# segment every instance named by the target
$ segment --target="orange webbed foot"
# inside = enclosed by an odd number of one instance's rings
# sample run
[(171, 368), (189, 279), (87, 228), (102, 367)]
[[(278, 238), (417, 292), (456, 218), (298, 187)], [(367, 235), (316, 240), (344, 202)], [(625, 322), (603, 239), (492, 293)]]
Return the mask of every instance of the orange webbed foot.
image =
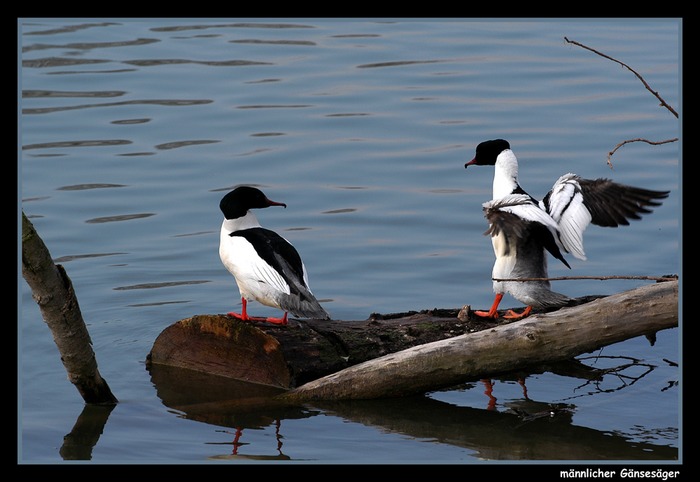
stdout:
[(524, 318), (530, 315), (532, 308), (531, 306), (527, 306), (522, 313), (516, 313), (515, 311), (511, 310), (507, 310), (506, 314), (503, 317), (510, 320), (516, 320)]
[(474, 310), (476, 311), (471, 312), (480, 317), (494, 319), (498, 319), (499, 315), (497, 311), (494, 312), (490, 311), (480, 311)]

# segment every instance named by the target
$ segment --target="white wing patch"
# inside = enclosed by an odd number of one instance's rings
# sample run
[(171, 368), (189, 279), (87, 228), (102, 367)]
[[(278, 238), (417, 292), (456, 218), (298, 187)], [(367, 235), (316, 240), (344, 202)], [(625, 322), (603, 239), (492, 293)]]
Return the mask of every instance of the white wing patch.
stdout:
[(534, 204), (529, 196), (521, 194), (511, 194), (498, 199), (489, 201), (483, 204), (484, 209), (495, 209), (513, 214), (527, 221), (537, 222), (546, 226), (551, 229), (555, 234), (558, 229), (557, 223), (545, 210), (541, 209), (538, 205)]
[[(586, 256), (583, 247), (583, 233), (592, 220), (591, 214), (584, 204), (582, 191), (576, 175), (570, 173), (562, 176), (556, 181), (549, 195), (548, 212), (558, 224), (561, 241), (565, 249), (579, 259), (585, 260)], [(545, 210), (544, 202), (540, 202), (541, 207)]]
[(250, 243), (242, 237), (234, 236), (228, 236), (225, 242), (227, 245), (226, 249), (220, 249), (220, 256), (223, 264), (233, 275), (236, 279), (240, 287), (245, 286), (247, 290), (253, 293), (257, 292), (256, 283), (262, 283), (267, 284), (275, 290), (288, 294), (290, 293), (288, 285), (282, 277), (267, 263), (259, 257)]

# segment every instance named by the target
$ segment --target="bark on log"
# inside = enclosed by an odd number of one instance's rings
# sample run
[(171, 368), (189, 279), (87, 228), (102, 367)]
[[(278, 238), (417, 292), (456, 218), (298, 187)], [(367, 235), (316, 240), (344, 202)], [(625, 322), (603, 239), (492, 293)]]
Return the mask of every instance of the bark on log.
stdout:
[(432, 310), (428, 311), (389, 315), (385, 320), (379, 315), (360, 321), (290, 320), (289, 326), (283, 327), (262, 323), (251, 324), (225, 315), (198, 315), (181, 320), (166, 328), (157, 338), (147, 358), (148, 365), (160, 365), (178, 367), (240, 380), (286, 388), (294, 387), (361, 362), (417, 345), (447, 338), (496, 324), (491, 322), (461, 321), (457, 318), (458, 310)]
[(26, 216), (22, 212), (22, 274), (32, 291), (32, 295), (39, 306), (43, 319), (51, 330), (69, 379), (76, 387), (86, 403), (97, 404), (114, 404), (118, 401), (111, 391), (107, 383), (100, 375), (89, 335), (81, 314), (79, 305), (70, 279), (61, 265), (55, 265), (47, 248)]
[[(347, 372), (341, 370), (373, 360), (384, 364), (387, 353), (395, 361), (401, 350), (418, 346), (429, 349), (431, 344), (442, 339), (448, 344), (463, 343), (467, 348), (457, 349), (453, 359), (444, 359), (445, 366), (437, 368), (432, 364), (423, 365), (424, 373), (417, 369), (409, 359), (401, 358), (408, 370), (404, 377), (421, 379), (429, 386), (426, 391), (473, 379), (557, 360), (565, 360), (607, 344), (640, 335), (648, 335), (677, 325), (678, 281), (668, 281), (607, 297), (588, 297), (579, 301), (590, 301), (578, 307), (565, 308), (548, 315), (535, 315), (520, 322), (510, 323), (488, 321), (468, 314), (468, 307), (458, 310), (430, 310), (385, 316), (373, 314), (369, 320), (351, 321), (291, 320), (287, 327), (245, 323), (224, 315), (200, 315), (177, 322), (164, 330), (155, 341), (147, 360), (149, 368), (155, 365), (185, 368), (206, 373), (285, 388), (301, 387), (283, 396), (300, 400), (325, 398), (334, 399), (396, 396), (425, 388), (418, 386), (406, 386), (394, 372), (388, 371), (383, 381), (376, 380), (375, 391), (347, 391), (338, 385)], [(333, 373), (330, 393), (315, 385), (299, 386)], [(466, 360), (480, 345), (490, 355), (482, 359)], [(366, 385), (365, 374), (359, 371), (361, 379), (342, 383)], [(630, 308), (639, 302), (643, 308)], [(443, 373), (438, 377), (431, 369)]]
[(240, 380), (286, 388), (291, 388), (359, 363), (414, 346), (498, 326), (500, 322), (468, 316), (468, 307), (462, 310), (437, 309), (382, 315), (374, 312), (367, 320), (355, 321), (290, 319), (289, 325), (282, 327), (265, 323), (242, 322), (226, 315), (198, 315), (181, 320), (166, 328), (157, 338), (147, 358), (147, 364), (177, 367)]
[(563, 309), (553, 313), (529, 317), (521, 321), (479, 332), (415, 347), (360, 364), (311, 382), (280, 396), (289, 401), (368, 399), (405, 396), (447, 387), (469, 380), (488, 377), (540, 363), (567, 359), (632, 337), (651, 333), (678, 326), (678, 281), (658, 283), (597, 300), (587, 304)]

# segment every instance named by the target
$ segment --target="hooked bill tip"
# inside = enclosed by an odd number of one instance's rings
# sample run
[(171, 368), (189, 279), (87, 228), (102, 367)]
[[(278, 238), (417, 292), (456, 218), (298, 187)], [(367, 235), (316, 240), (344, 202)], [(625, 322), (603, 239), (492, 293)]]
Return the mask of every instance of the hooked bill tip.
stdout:
[(265, 200), (267, 201), (268, 206), (281, 206), (285, 208), (288, 206), (284, 203), (273, 201), (269, 199)]

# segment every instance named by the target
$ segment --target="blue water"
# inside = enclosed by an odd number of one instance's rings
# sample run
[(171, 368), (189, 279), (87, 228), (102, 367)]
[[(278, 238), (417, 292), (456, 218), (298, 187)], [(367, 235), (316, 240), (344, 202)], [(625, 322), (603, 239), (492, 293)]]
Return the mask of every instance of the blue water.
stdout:
[[(371, 314), (435, 308), (489, 307), (493, 296), (490, 279), (493, 257), (480, 204), (490, 198), (492, 168), (463, 169), (479, 141), (499, 137), (508, 139), (521, 162), (520, 183), (535, 197), (543, 196), (559, 175), (570, 171), (589, 178), (610, 177), (623, 183), (672, 192), (664, 204), (640, 222), (615, 230), (590, 227), (584, 238), (588, 262), (569, 258), (573, 271), (551, 262), (550, 276), (680, 275), (681, 141), (654, 146), (640, 142), (624, 145), (606, 165), (607, 152), (626, 139), (665, 140), (680, 137), (681, 125), (627, 68), (564, 40), (578, 41), (631, 66), (677, 111), (681, 104), (681, 23), (678, 19), (498, 20), (174, 19), (20, 19), (19, 184), (21, 207), (74, 284), (102, 374), (119, 400), (95, 443), (82, 459), (98, 463), (227, 463), (291, 461), (302, 463), (475, 463), (487, 460), (681, 459), (680, 329), (661, 331), (653, 348), (644, 337), (610, 346), (581, 360), (597, 368), (637, 360), (626, 376), (608, 375), (599, 385), (546, 371), (526, 377), (528, 401), (516, 379), (495, 380), (493, 405), (479, 382), (413, 399), (348, 406), (310, 406), (293, 415), (262, 413), (245, 427), (234, 455), (235, 423), (203, 421), (164, 403), (144, 364), (157, 334), (174, 322), (192, 315), (240, 310), (238, 289), (218, 259), (219, 199), (236, 184), (257, 184), (271, 198), (288, 205), (259, 212), (261, 223), (290, 239), (304, 258), (313, 291), (335, 320), (363, 320)], [(66, 376), (56, 348), (27, 286), (18, 271), (19, 462), (54, 463), (63, 461), (62, 447), (85, 406)], [(571, 419), (513, 425), (514, 404), (571, 404)], [(554, 288), (571, 296), (614, 293), (649, 283), (637, 280), (556, 282)], [(277, 311), (251, 303), (252, 314), (277, 317)], [(503, 307), (520, 305), (507, 298)]]

